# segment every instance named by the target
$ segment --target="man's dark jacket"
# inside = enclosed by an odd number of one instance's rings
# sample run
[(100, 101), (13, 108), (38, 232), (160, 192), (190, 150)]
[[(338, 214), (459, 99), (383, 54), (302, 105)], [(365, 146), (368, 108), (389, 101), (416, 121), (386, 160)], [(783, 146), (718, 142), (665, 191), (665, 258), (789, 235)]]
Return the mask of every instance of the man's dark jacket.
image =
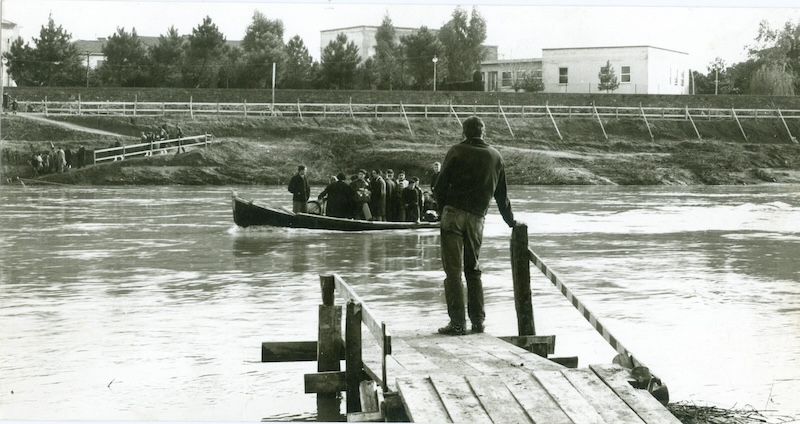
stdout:
[(479, 216), (485, 216), (488, 211), (490, 202), (493, 196), (504, 220), (509, 226), (513, 226), (515, 222), (507, 192), (507, 186), (503, 160), (499, 152), (479, 138), (467, 138), (462, 142), (451, 147), (445, 158), (434, 188), (434, 194), (440, 216), (445, 206), (451, 206)]
[(293, 201), (307, 202), (310, 196), (310, 187), (308, 183), (306, 178), (296, 173), (291, 179), (288, 186), (288, 191), (293, 193)]

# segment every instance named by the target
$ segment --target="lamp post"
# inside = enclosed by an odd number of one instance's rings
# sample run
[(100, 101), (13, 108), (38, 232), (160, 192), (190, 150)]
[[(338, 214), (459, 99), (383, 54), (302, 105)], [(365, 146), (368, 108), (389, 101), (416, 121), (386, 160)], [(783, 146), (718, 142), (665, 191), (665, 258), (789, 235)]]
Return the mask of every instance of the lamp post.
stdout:
[(433, 65), (434, 63), (434, 69), (433, 88), (434, 93), (436, 90), (436, 83), (437, 81), (436, 70), (438, 59), (437, 55), (432, 58)]

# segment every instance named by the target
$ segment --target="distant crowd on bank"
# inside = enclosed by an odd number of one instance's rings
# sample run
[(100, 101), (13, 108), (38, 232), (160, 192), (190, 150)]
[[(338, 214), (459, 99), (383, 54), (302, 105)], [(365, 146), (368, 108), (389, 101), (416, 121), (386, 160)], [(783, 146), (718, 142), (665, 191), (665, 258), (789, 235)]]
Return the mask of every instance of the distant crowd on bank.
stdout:
[[(343, 172), (329, 178), (329, 183), (317, 197), (321, 214), (332, 217), (380, 221), (404, 222), (437, 221), (433, 188), (442, 164), (436, 161), (433, 165), (433, 177), (427, 190), (422, 188), (418, 176), (407, 179), (404, 171), (399, 171), (396, 176), (392, 169), (383, 170), (373, 169), (369, 174), (364, 168), (349, 177)], [(293, 194), (293, 213), (309, 213), (310, 188), (306, 176), (307, 168), (301, 164), (288, 184), (288, 191)]]
[(81, 168), (85, 166), (86, 162), (86, 150), (82, 144), (77, 151), (73, 152), (69, 147), (63, 148), (55, 146), (51, 142), (51, 150), (40, 153), (34, 153), (30, 161), (35, 177), (45, 174), (60, 173), (64, 172), (72, 168)]

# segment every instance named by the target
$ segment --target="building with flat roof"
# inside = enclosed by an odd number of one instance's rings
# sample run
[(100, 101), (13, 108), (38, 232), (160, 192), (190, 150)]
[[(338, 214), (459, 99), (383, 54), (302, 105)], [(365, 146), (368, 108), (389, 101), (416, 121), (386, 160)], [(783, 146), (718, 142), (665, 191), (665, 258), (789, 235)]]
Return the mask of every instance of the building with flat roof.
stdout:
[(628, 46), (549, 48), (544, 48), (542, 58), (484, 61), (481, 65), (485, 91), (516, 91), (520, 83), (527, 75), (541, 80), (546, 93), (592, 93), (603, 92), (598, 88), (600, 70), (609, 63), (620, 85), (613, 93), (636, 94), (689, 94), (691, 71), (688, 65), (688, 54), (683, 52), (645, 45), (646, 46)]

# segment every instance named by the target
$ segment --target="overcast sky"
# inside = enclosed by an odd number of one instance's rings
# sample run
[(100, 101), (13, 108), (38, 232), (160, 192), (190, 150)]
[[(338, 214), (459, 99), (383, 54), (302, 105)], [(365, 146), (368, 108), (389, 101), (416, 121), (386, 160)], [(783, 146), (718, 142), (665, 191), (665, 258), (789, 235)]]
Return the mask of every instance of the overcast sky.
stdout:
[[(526, 1), (502, 0), (502, 4), (486, 2), (460, 3), (469, 11), (474, 3), (487, 23), (487, 44), (499, 46), (500, 59), (541, 57), (541, 48), (649, 45), (685, 52), (690, 55), (690, 66), (701, 71), (718, 55), (730, 64), (746, 59), (746, 46), (754, 44), (760, 20), (767, 20), (774, 27), (782, 27), (785, 22), (800, 23), (800, 7), (788, 7), (791, 1), (773, 0), (645, 2), (641, 1), (572, 1), (570, 6), (554, 6), (554, 1)], [(297, 34), (303, 39), (312, 56), (319, 60), (321, 30), (363, 25), (378, 26), (387, 12), (396, 27), (421, 27), (438, 28), (449, 20), (458, 2), (441, 0), (431, 3), (417, 1), (369, 3), (349, 1), (296, 1), (292, 3), (266, 0), (137, 0), (2, 0), (3, 19), (20, 25), (20, 34), (27, 43), (38, 34), (41, 26), (46, 24), (49, 14), (76, 39), (92, 39), (111, 36), (119, 26), (129, 31), (134, 27), (140, 36), (159, 36), (173, 24), (181, 34), (188, 34), (209, 15), (228, 40), (241, 40), (255, 10), (259, 10), (269, 18), (284, 21), (286, 41)]]

